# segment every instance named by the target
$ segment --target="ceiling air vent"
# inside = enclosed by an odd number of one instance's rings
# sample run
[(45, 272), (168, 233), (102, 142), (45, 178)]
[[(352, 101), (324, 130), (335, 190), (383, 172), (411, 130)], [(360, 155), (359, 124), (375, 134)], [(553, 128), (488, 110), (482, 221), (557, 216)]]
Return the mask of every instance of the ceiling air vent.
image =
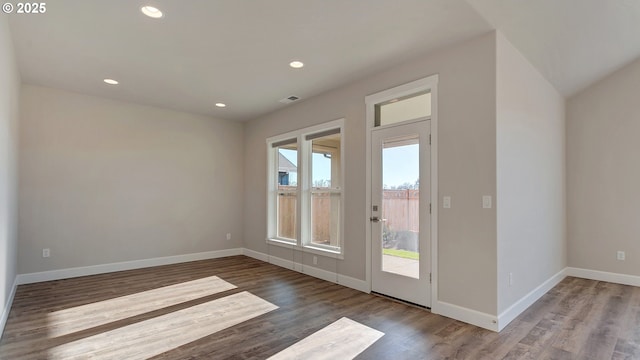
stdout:
[(298, 96), (291, 95), (293, 96), (289, 96), (283, 99), (279, 100), (279, 102), (286, 104), (288, 104), (296, 101), (300, 99)]

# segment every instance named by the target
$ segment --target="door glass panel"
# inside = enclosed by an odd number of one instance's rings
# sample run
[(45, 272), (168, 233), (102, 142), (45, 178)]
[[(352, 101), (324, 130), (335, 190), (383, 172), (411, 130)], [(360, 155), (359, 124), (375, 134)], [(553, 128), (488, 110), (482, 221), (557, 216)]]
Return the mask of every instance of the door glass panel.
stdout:
[(418, 134), (414, 136), (384, 140), (382, 154), (382, 177), (383, 181), (382, 198), (382, 216), (383, 220), (382, 243), (382, 271), (393, 273), (418, 279), (419, 275), (419, 142)]

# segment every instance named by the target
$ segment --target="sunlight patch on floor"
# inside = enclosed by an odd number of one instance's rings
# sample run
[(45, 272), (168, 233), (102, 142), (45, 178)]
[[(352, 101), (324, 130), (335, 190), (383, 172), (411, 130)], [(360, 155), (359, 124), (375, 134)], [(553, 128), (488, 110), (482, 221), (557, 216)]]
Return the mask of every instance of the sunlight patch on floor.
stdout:
[(46, 357), (49, 360), (100, 358), (135, 360), (150, 358), (243, 322), (277, 309), (277, 306), (245, 291), (154, 318), (58, 346), (47, 350)]
[(46, 324), (48, 332), (47, 337), (52, 338), (66, 335), (142, 314), (229, 290), (237, 287), (215, 276), (190, 281), (115, 298), (79, 306), (54, 312), (47, 314)]
[(268, 360), (312, 359), (317, 360), (328, 359), (326, 360), (342, 359), (340, 360), (352, 359), (365, 350), (385, 334), (384, 333), (344, 317), (269, 358)]

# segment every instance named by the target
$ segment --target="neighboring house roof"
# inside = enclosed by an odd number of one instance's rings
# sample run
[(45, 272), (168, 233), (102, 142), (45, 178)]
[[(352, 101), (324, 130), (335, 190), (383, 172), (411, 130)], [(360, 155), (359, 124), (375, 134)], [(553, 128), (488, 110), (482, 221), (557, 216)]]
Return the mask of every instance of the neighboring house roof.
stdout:
[(293, 172), (297, 172), (297, 166), (287, 159), (283, 154), (279, 153), (278, 171), (280, 172), (284, 172), (288, 173)]

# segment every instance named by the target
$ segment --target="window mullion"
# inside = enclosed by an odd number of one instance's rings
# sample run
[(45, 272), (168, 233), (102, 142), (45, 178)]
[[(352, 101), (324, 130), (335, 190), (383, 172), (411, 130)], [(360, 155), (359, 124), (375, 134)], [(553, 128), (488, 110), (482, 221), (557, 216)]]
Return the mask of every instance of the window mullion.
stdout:
[(300, 237), (298, 245), (303, 246), (308, 243), (310, 235), (309, 231), (311, 225), (310, 210), (310, 185), (311, 159), (309, 141), (305, 140), (303, 135), (299, 135), (299, 139), (300, 149), (301, 149), (300, 154), (299, 164), (302, 168), (300, 173), (301, 175), (301, 180), (299, 188), (300, 194), (300, 223), (301, 227), (300, 232)]

